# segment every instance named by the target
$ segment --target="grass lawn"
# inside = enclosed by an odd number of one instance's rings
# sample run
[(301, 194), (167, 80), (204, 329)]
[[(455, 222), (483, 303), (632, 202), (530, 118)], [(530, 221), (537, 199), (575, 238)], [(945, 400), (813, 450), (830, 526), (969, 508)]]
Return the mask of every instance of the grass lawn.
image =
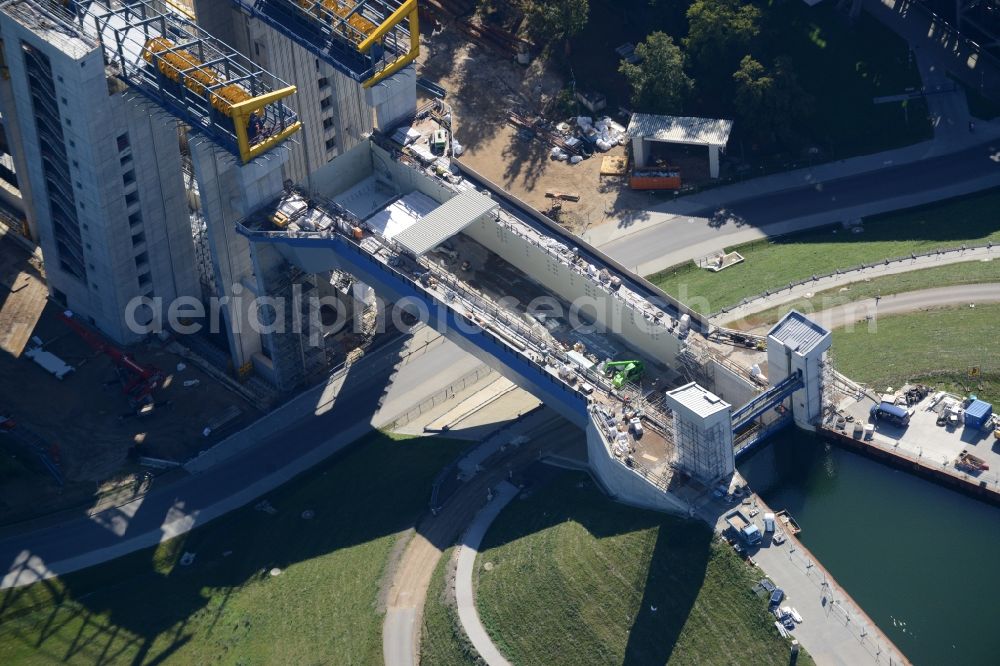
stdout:
[(863, 233), (847, 233), (837, 225), (772, 239), (764, 239), (733, 248), (745, 256), (744, 262), (716, 274), (690, 263), (654, 274), (649, 279), (670, 294), (678, 297), (699, 312), (710, 313), (739, 303), (743, 298), (784, 287), (793, 282), (866, 263), (944, 248), (1000, 241), (1000, 224), (996, 212), (1000, 207), (1000, 189), (897, 212), (866, 218)]
[(479, 666), (485, 663), (477, 654), (462, 631), (452, 597), (450, 601), (446, 599), (446, 572), (455, 548), (449, 548), (444, 552), (432, 577), (423, 611), (420, 657), (421, 663), (436, 666)]
[(801, 299), (751, 315), (739, 323), (741, 328), (746, 329), (774, 323), (792, 309), (807, 314), (835, 307), (847, 303), (874, 297), (878, 295), (885, 296), (938, 287), (991, 282), (1000, 282), (1000, 259), (988, 262), (978, 261), (954, 264), (874, 278), (869, 280), (852, 283), (848, 286), (819, 292), (811, 299)]
[[(504, 654), (515, 664), (694, 664), (717, 663), (737, 654), (739, 663), (787, 665), (789, 644), (777, 635), (764, 600), (752, 595), (751, 585), (762, 573), (744, 563), (702, 523), (681, 520), (620, 505), (605, 497), (585, 475), (566, 473), (525, 500), (516, 500), (501, 513), (487, 534), (476, 567), (478, 577), (477, 602), (485, 626)], [(812, 664), (804, 654), (799, 664)]]
[[(380, 581), (398, 535), (425, 509), (433, 476), (467, 444), (432, 438), (401, 439), (374, 432), (343, 454), (266, 497), (277, 512), (272, 515), (249, 506), (165, 544), (60, 578), (4, 593), (0, 613), (0, 662), (5, 664), (184, 663), (382, 664), (381, 611), (377, 606)], [(192, 566), (179, 566), (178, 559), (186, 550), (198, 554)], [(316, 513), (309, 521), (301, 516), (308, 508)], [(273, 566), (283, 570), (276, 578), (268, 575)]]
[[(852, 333), (840, 328), (833, 333), (834, 359), (837, 369), (853, 379), (866, 383), (879, 391), (890, 385), (897, 388), (908, 381), (919, 381), (961, 394), (975, 393), (988, 402), (1000, 404), (1000, 357), (997, 353), (996, 336), (997, 322), (1000, 317), (1000, 304), (969, 307), (948, 308), (878, 318), (876, 333), (869, 332), (867, 327), (857, 327)], [(976, 379), (969, 378), (969, 369), (978, 366), (982, 374)]]
[[(777, 54), (789, 57), (800, 84), (814, 100), (814, 112), (797, 122), (793, 128), (802, 140), (802, 148), (814, 146), (821, 150), (820, 158), (837, 159), (889, 149), (931, 138), (932, 132), (924, 100), (910, 101), (906, 113), (900, 103), (873, 105), (873, 97), (902, 93), (906, 88), (921, 86), (921, 79), (905, 41), (864, 12), (854, 25), (829, 2), (810, 7), (804, 3), (752, 0), (761, 9), (760, 36), (750, 50), (759, 61), (770, 63)], [(671, 35), (678, 43), (687, 33), (686, 11), (691, 1), (653, 3), (648, 0), (590, 0), (590, 19), (585, 29), (575, 38), (569, 62), (578, 89), (599, 91), (608, 97), (608, 108), (630, 107), (630, 91), (624, 78), (618, 73), (619, 59), (614, 49), (625, 42), (639, 43), (656, 29)], [(758, 152), (743, 135), (745, 124), (733, 108), (731, 94), (721, 99), (710, 99), (696, 87), (695, 94), (685, 103), (683, 114), (735, 119), (729, 154), (772, 167), (771, 163), (800, 159), (802, 154), (776, 155), (774, 146), (761, 147)]]

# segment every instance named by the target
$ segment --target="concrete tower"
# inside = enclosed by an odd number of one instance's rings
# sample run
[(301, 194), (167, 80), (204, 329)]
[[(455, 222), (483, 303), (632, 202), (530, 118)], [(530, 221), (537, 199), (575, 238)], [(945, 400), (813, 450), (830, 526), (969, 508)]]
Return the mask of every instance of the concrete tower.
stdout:
[(823, 372), (827, 352), (832, 344), (830, 332), (794, 309), (789, 313), (769, 331), (767, 348), (768, 354), (768, 378), (772, 387), (796, 372), (801, 372), (804, 387), (794, 392), (791, 397), (791, 409), (796, 425), (812, 431), (822, 416)]
[[(198, 295), (194, 254), (181, 171), (176, 122), (145, 101), (128, 94), (128, 88), (106, 75), (104, 54), (96, 39), (84, 32), (58, 4), (16, 0), (0, 8), (0, 34), (8, 78), (1, 83), (0, 103), (21, 190), (25, 195), (27, 219), (42, 248), (50, 294), (54, 300), (84, 316), (115, 341), (126, 345), (141, 337), (127, 326), (128, 304), (138, 297), (162, 297), (166, 303), (177, 297)], [(140, 321), (152, 314), (142, 308), (137, 314)]]

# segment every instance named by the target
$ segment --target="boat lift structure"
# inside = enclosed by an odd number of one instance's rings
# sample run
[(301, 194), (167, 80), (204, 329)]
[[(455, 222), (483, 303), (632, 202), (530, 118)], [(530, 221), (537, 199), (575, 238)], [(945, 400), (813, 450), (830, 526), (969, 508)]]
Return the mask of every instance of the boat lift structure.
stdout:
[(245, 164), (282, 143), (302, 127), (296, 114), (281, 101), (296, 93), (296, 88), (277, 78), (178, 13), (161, 13), (144, 0), (112, 6), (101, 2), (75, 2), (76, 19), (85, 32), (101, 43), (110, 73), (171, 114), (205, 135)]
[(260, 20), (352, 79), (369, 88), (391, 76), (413, 62), (419, 53), (419, 29), (417, 0), (276, 0), (233, 0), (234, 4), (245, 13)]

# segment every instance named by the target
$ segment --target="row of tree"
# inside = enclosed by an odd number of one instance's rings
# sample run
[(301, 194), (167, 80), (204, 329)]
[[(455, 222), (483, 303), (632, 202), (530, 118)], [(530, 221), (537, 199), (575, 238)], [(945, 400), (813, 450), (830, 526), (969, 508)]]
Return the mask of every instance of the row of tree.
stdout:
[[(619, 70), (630, 83), (634, 107), (647, 112), (678, 114), (690, 109), (726, 112), (731, 106), (743, 127), (755, 140), (783, 144), (793, 141), (796, 121), (810, 112), (813, 101), (800, 85), (791, 62), (782, 57), (758, 58), (751, 54), (768, 51), (761, 38), (759, 7), (740, 0), (694, 0), (687, 10), (688, 34), (679, 44), (665, 32), (653, 32), (635, 49), (640, 60), (635, 64), (623, 61)], [(529, 29), (537, 41), (566, 42), (586, 27), (589, 13), (589, 0), (523, 0)]]
[(653, 33), (636, 49), (642, 61), (636, 65), (624, 61), (619, 69), (632, 86), (634, 104), (643, 109), (664, 113), (679, 113), (696, 90), (701, 104), (716, 109), (725, 106), (724, 100), (730, 100), (744, 127), (754, 139), (774, 143), (789, 143), (795, 138), (794, 129), (797, 120), (810, 112), (813, 102), (800, 85), (791, 62), (787, 58), (775, 57), (765, 64), (750, 53), (765, 50), (760, 43), (760, 11), (757, 6), (738, 0), (695, 0), (687, 10), (688, 34), (682, 41), (683, 50), (670, 36), (660, 32)]

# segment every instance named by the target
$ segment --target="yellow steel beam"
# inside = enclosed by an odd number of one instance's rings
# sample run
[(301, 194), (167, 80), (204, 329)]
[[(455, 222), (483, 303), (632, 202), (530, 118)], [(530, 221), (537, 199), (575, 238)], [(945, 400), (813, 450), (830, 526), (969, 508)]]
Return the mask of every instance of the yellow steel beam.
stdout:
[(363, 87), (368, 88), (391, 76), (415, 60), (419, 54), (419, 24), (417, 0), (408, 0), (381, 25), (376, 32), (358, 46), (359, 50), (364, 51), (374, 43), (372, 40), (381, 38), (394, 26), (406, 18), (409, 18), (410, 49), (385, 68), (363, 83)]
[(417, 4), (417, 0), (407, 0), (395, 11), (373, 32), (364, 40), (357, 45), (360, 52), (366, 52), (389, 31), (409, 15), (415, 11)]
[(295, 86), (290, 86), (231, 105), (231, 117), (233, 121), (241, 160), (246, 163), (283, 141), (301, 128), (301, 122), (297, 121), (278, 133), (270, 136), (258, 143), (251, 145), (247, 131), (250, 117), (268, 105), (294, 94), (297, 90)]

